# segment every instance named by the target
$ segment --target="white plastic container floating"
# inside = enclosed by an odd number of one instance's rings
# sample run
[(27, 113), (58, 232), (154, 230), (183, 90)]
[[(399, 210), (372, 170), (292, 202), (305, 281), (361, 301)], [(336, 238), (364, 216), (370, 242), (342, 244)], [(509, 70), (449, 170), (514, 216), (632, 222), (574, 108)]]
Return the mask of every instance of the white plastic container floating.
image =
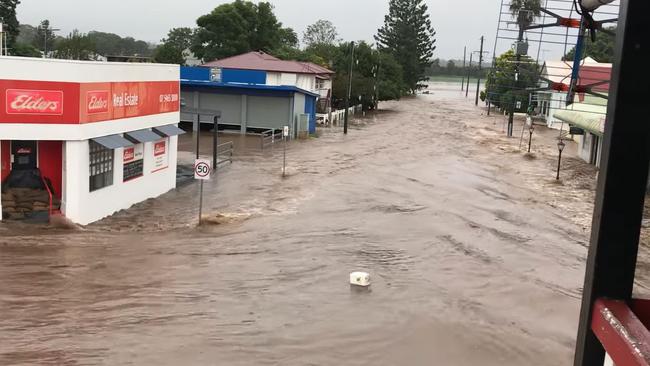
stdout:
[(354, 272), (350, 274), (350, 284), (354, 286), (365, 287), (369, 287), (371, 283), (370, 281), (370, 277), (369, 273), (363, 272)]

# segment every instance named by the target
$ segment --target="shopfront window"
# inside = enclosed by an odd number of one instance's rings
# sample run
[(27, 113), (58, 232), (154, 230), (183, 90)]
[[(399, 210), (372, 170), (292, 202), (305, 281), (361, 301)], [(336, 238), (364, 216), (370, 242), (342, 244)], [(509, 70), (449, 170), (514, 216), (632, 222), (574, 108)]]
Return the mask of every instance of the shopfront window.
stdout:
[(144, 144), (140, 143), (133, 146), (124, 148), (123, 159), (123, 181), (125, 182), (133, 180), (139, 178), (143, 176), (144, 159), (143, 158)]
[(89, 180), (91, 192), (104, 188), (113, 184), (114, 149), (109, 149), (93, 141), (90, 141), (90, 156), (89, 154), (90, 162), (90, 176)]

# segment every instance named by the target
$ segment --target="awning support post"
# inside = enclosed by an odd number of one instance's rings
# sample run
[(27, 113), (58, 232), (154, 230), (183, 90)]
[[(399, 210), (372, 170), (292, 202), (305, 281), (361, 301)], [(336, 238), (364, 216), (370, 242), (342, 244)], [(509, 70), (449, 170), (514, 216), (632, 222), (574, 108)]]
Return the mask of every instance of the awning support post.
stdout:
[(604, 139), (601, 172), (598, 184), (591, 240), (588, 257), (574, 366), (585, 366), (604, 365), (605, 350), (591, 329), (593, 306), (599, 298), (605, 298), (626, 301), (631, 299), (634, 281), (639, 239), (650, 160), (650, 124), (647, 119), (647, 88), (650, 83), (650, 75), (647, 71), (647, 54), (649, 50), (647, 32), (647, 17), (650, 12), (650, 3), (645, 0), (621, 0), (610, 95)]

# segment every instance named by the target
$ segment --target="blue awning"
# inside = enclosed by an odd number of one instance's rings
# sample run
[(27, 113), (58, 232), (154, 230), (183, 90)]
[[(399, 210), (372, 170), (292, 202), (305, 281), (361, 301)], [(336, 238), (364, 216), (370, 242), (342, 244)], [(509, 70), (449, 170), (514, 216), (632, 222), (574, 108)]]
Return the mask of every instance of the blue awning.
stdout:
[(248, 90), (251, 91), (267, 91), (276, 92), (295, 93), (299, 93), (310, 96), (317, 97), (320, 95), (310, 91), (299, 88), (295, 86), (287, 85), (289, 86), (281, 85), (251, 84), (229, 83), (205, 81), (201, 80), (189, 80), (181, 79), (181, 87), (200, 87), (225, 90), (242, 91)]

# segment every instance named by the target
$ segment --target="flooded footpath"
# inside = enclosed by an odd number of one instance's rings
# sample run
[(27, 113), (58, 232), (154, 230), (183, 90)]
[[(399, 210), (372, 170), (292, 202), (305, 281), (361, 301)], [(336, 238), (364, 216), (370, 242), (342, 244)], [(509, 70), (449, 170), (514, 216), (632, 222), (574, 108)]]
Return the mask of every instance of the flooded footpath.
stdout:
[[(383, 104), (379, 113), (359, 121), (345, 137), (340, 129), (325, 129), (319, 138), (291, 143), (287, 151), (288, 177), (282, 178), (282, 144), (262, 154), (254, 141), (241, 140), (235, 162), (206, 185), (206, 213), (225, 219), (222, 224), (197, 228), (198, 186), (193, 183), (75, 232), (0, 223), (0, 365), (549, 365), (571, 365), (593, 201), (594, 172), (567, 153), (563, 183), (555, 183), (553, 139), (535, 138), (532, 156), (518, 150), (519, 139), (507, 139), (502, 132), (503, 116), (489, 116), (463, 97), (455, 85), (440, 84), (430, 94)], [(348, 273), (358, 270), (370, 272), (373, 282), (370, 292), (354, 292), (348, 285)], [(185, 162), (192, 161), (191, 135), (183, 145)], [(207, 135), (204, 155), (210, 152)]]

